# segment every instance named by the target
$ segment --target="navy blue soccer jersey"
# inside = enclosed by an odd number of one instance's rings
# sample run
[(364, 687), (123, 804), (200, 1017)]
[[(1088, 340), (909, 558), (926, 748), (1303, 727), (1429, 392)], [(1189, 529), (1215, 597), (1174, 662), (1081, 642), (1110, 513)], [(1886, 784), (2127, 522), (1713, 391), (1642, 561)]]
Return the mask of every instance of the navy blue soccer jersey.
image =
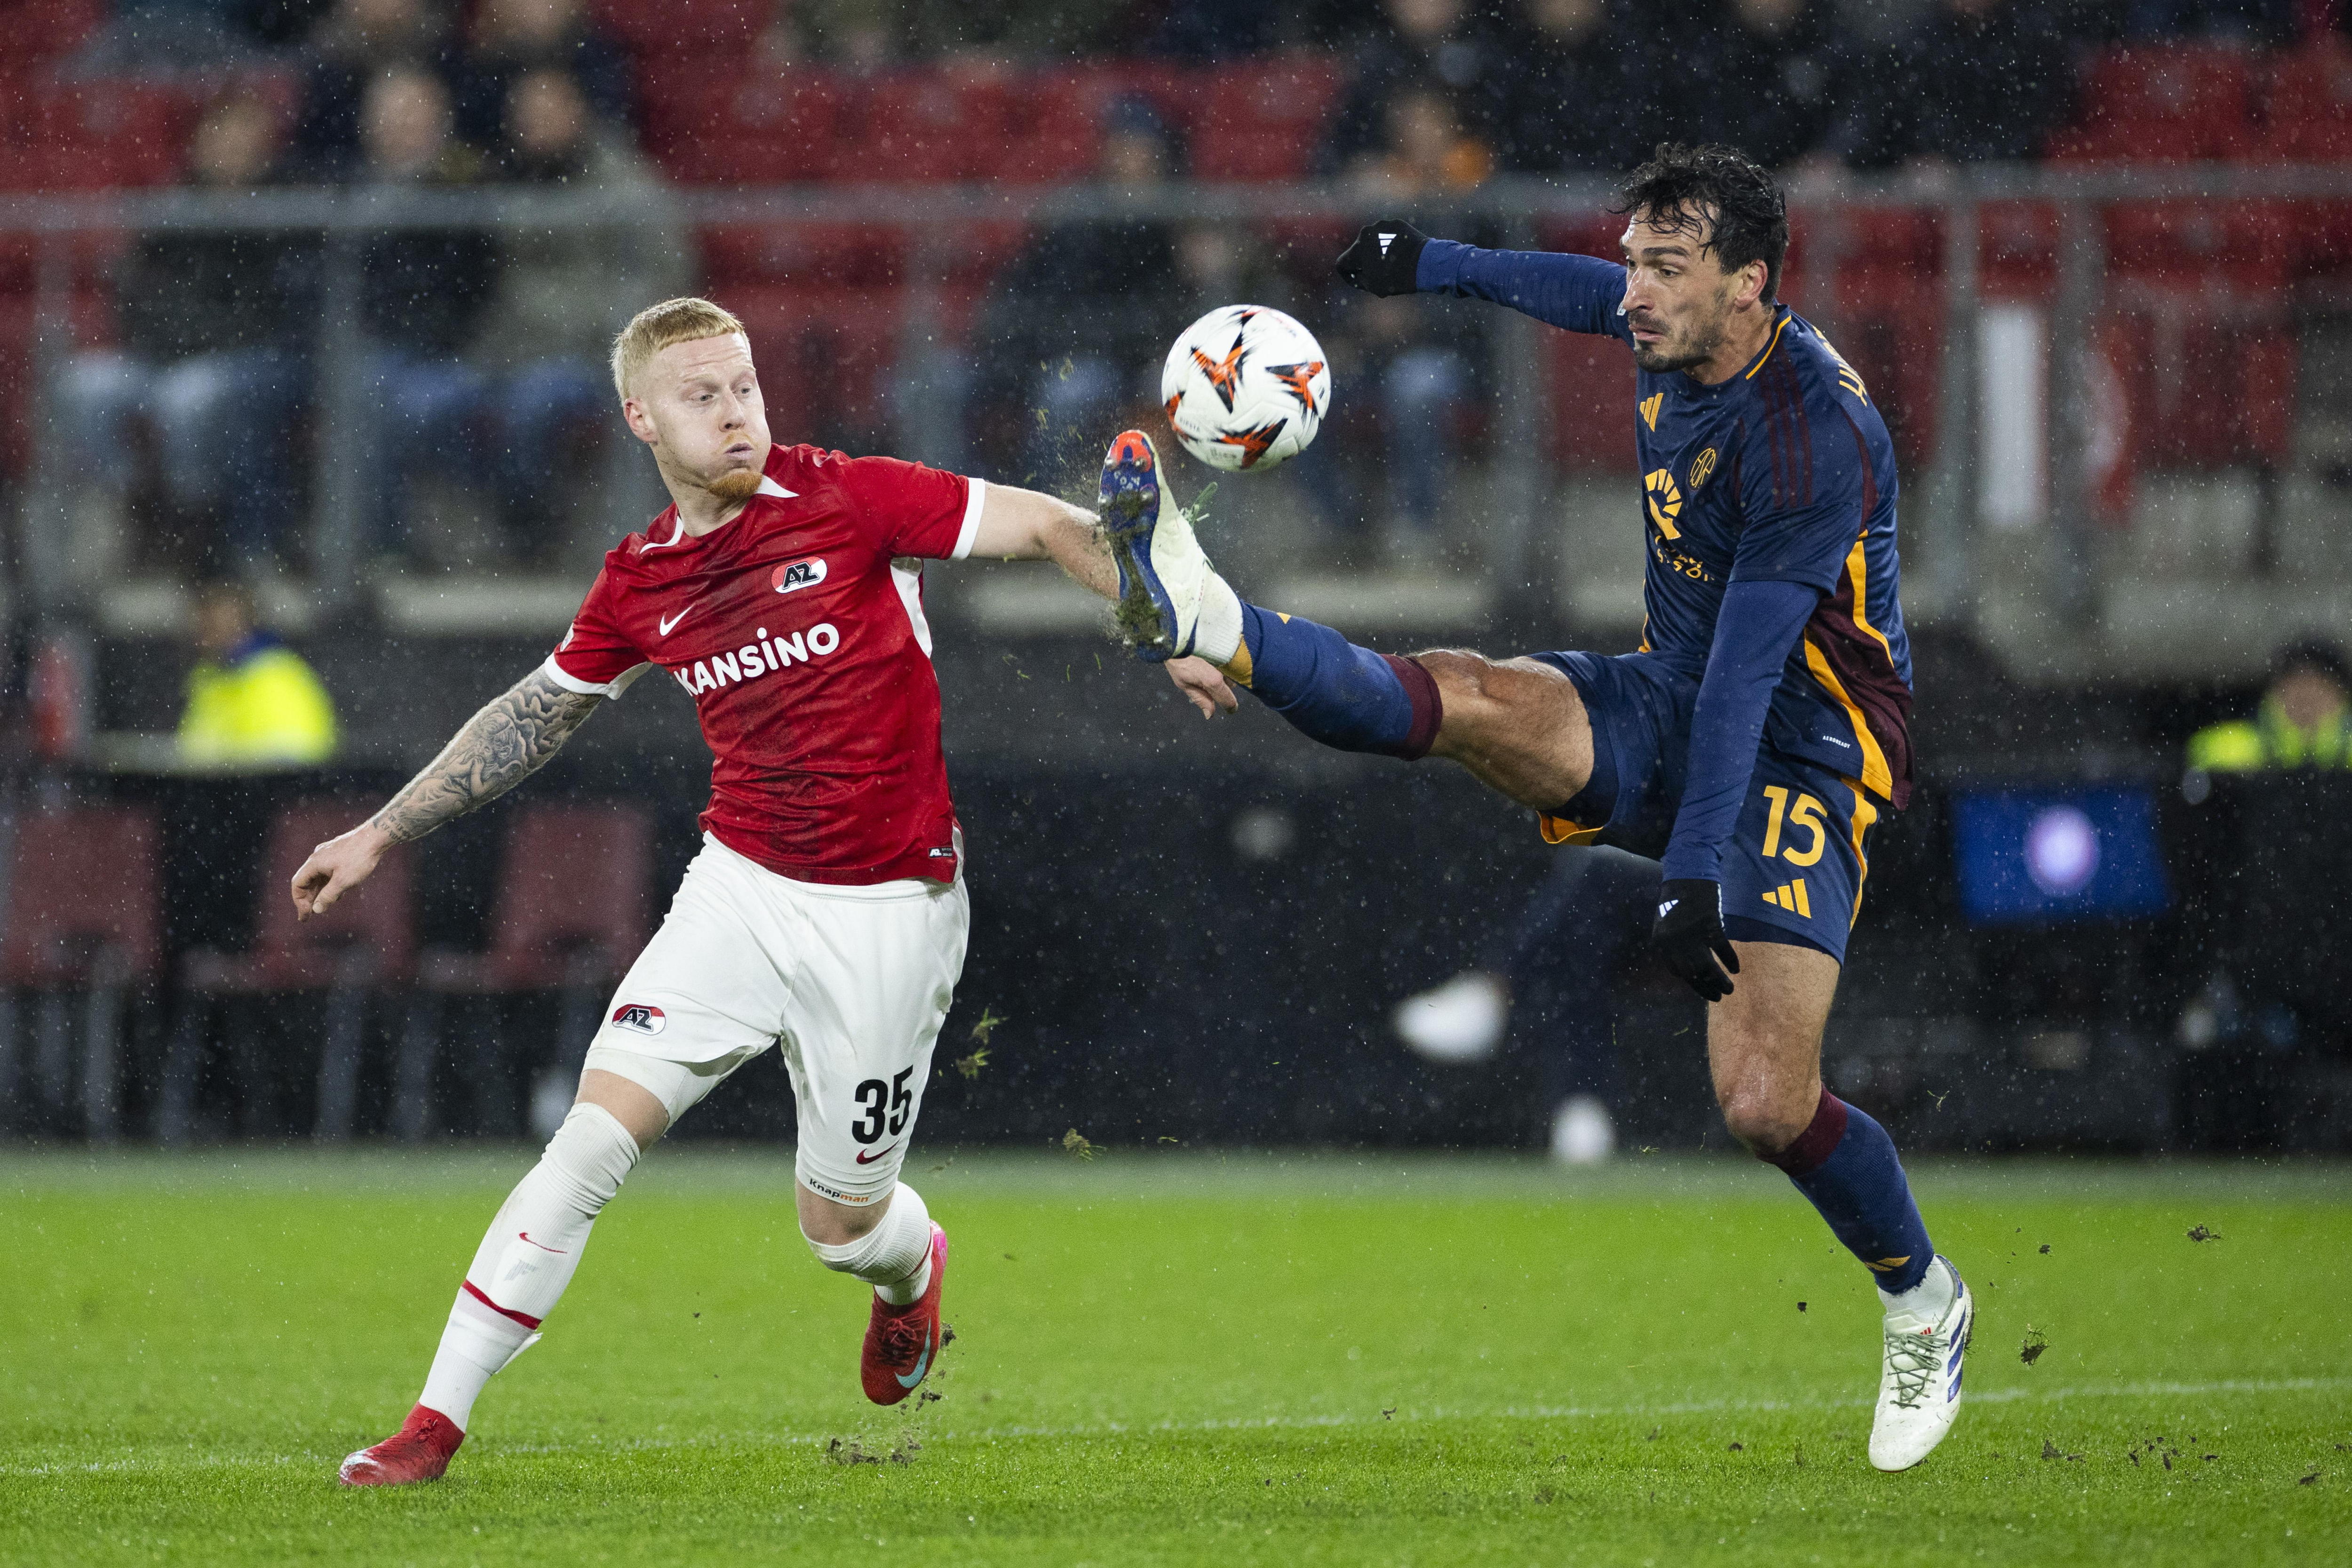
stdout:
[[(1897, 809), (1907, 804), (1911, 781), (1911, 661), (1898, 596), (1895, 465), (1890, 438), (1862, 380), (1815, 328), (1781, 305), (1766, 348), (1730, 380), (1710, 387), (1680, 372), (1635, 374), (1635, 424), (1646, 552), (1644, 648), (1699, 677), (1706, 670), (1727, 586), (1739, 582), (1797, 584), (1819, 595), (1774, 689), (1761, 740), (1773, 750), (1851, 777)], [(1495, 251), (1433, 239), (1419, 260), (1420, 288), (1504, 303), (1558, 328), (1633, 341), (1620, 307), (1627, 277), (1622, 265), (1583, 255)]]

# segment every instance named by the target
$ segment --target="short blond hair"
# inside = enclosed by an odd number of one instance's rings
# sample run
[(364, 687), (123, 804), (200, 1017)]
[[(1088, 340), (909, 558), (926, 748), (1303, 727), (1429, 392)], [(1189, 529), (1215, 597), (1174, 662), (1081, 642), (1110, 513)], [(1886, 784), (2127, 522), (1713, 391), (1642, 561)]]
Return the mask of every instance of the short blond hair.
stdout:
[(713, 302), (694, 296), (667, 300), (643, 310), (616, 335), (611, 353), (611, 366), (617, 392), (625, 403), (631, 395), (631, 383), (656, 353), (675, 343), (745, 333), (745, 327), (733, 314)]

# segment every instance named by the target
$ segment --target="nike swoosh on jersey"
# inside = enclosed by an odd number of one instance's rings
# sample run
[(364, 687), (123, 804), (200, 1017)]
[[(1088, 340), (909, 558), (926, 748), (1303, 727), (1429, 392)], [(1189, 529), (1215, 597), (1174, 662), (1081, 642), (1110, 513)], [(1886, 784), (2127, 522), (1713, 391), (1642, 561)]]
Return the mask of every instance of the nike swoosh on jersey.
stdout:
[(896, 1144), (878, 1152), (860, 1151), (856, 1153), (856, 1162), (861, 1165), (868, 1163), (886, 1156), (896, 1149)]
[(660, 636), (667, 637), (673, 628), (689, 614), (694, 605), (690, 604), (687, 608), (678, 612), (677, 616), (661, 617), (658, 623)]

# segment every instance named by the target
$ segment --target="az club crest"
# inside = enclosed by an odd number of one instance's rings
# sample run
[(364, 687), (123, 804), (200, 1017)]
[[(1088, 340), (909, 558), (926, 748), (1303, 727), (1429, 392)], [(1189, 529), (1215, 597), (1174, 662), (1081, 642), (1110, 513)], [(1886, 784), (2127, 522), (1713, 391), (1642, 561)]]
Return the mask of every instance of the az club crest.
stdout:
[(614, 1026), (651, 1036), (662, 1033), (666, 1026), (666, 1016), (661, 1008), (648, 1005), (623, 1004), (612, 1014), (610, 1022)]
[(810, 557), (789, 562), (776, 567), (771, 577), (775, 593), (784, 594), (821, 584), (826, 578), (826, 561), (821, 557)]

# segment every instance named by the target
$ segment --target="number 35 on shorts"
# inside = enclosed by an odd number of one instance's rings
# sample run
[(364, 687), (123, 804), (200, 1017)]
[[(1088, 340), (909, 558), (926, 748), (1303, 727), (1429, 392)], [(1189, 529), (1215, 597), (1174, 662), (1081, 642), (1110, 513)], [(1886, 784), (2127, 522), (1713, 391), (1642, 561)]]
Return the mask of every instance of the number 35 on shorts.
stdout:
[(897, 1073), (892, 1079), (870, 1079), (859, 1083), (853, 1093), (864, 1113), (850, 1125), (852, 1140), (862, 1145), (872, 1145), (887, 1134), (895, 1135), (904, 1132), (914, 1099), (907, 1084), (916, 1069), (910, 1067)]

